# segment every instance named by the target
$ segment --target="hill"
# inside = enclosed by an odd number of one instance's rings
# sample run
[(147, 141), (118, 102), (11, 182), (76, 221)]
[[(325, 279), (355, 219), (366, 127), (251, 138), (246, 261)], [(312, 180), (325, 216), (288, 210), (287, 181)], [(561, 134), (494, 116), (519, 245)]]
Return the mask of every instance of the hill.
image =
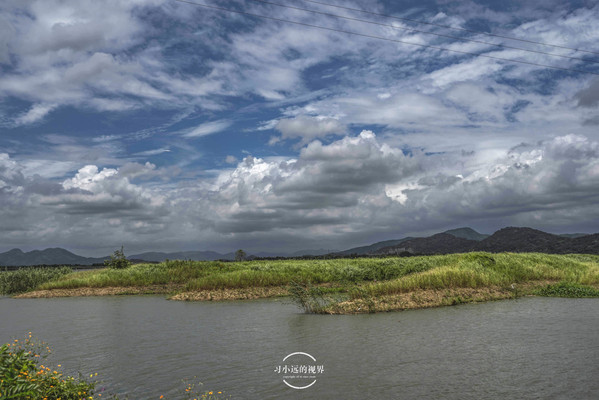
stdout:
[(599, 234), (570, 237), (563, 235), (556, 235), (525, 227), (508, 227), (497, 231), (492, 235), (478, 241), (454, 236), (447, 232), (424, 238), (415, 239), (403, 242), (401, 244), (383, 248), (370, 254), (377, 255), (386, 255), (399, 254), (406, 252), (417, 254), (447, 254), (474, 251), (483, 251), (495, 253), (504, 252), (534, 252), (552, 254), (582, 253), (591, 254), (599, 254)]
[(469, 227), (462, 227), (464, 228), (459, 228), (446, 231), (443, 233), (449, 234), (456, 237), (470, 240), (481, 241), (485, 239), (491, 235), (486, 234), (482, 234)]
[(28, 252), (24, 252), (19, 249), (14, 249), (0, 254), (0, 266), (21, 266), (44, 265), (89, 265), (101, 263), (108, 257), (98, 258), (83, 257), (70, 252), (61, 248), (49, 248), (44, 250), (35, 250)]
[(440, 254), (459, 253), (473, 251), (478, 241), (466, 239), (446, 233), (440, 233), (426, 238), (417, 238), (405, 241), (397, 245), (383, 248), (378, 250), (373, 254), (380, 255), (398, 255), (406, 252), (418, 254)]
[(173, 252), (169, 253), (161, 252), (147, 252), (133, 255), (126, 257), (131, 260), (134, 259), (155, 262), (162, 262), (167, 259), (172, 260), (182, 260), (205, 261), (209, 261), (223, 259), (234, 260), (234, 253), (223, 254), (211, 251), (186, 251), (184, 252)]
[(378, 242), (370, 245), (351, 248), (340, 252), (332, 253), (336, 256), (351, 255), (363, 255), (372, 254), (381, 249), (386, 247), (395, 246), (415, 238), (407, 237), (402, 239), (390, 240)]

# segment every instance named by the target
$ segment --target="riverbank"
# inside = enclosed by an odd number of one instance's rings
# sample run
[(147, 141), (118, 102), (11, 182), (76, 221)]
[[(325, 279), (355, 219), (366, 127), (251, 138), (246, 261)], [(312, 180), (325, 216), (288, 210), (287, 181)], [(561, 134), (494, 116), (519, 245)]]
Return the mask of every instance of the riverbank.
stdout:
[(42, 298), (65, 297), (103, 296), (118, 295), (130, 295), (153, 294), (170, 294), (179, 291), (184, 287), (183, 285), (169, 284), (165, 285), (154, 285), (142, 286), (120, 287), (83, 287), (68, 289), (52, 289), (36, 290), (29, 292), (23, 293), (13, 296), (15, 298)]
[[(268, 260), (237, 262), (168, 261), (160, 264), (140, 264), (124, 269), (106, 269), (76, 272), (58, 277), (16, 297), (26, 298), (138, 294), (167, 294), (171, 300), (198, 301), (256, 299), (291, 295), (303, 298), (298, 303), (310, 312), (337, 314), (392, 311), (504, 299), (536, 294), (545, 286), (561, 282), (568, 285), (585, 285), (586, 291), (570, 291), (575, 294), (585, 293), (585, 298), (599, 293), (599, 255), (550, 255), (534, 253), (467, 253), (437, 256), (320, 260)], [(568, 293), (562, 289), (548, 293)]]

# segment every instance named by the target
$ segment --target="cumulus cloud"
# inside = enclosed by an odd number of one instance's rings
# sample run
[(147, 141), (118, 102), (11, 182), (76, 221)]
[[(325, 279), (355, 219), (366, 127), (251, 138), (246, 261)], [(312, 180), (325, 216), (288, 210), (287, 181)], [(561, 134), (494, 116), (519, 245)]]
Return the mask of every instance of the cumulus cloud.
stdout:
[[(599, 215), (590, 205), (599, 202), (599, 143), (581, 135), (560, 136), (537, 144), (526, 144), (506, 149), (494, 158), (486, 158), (476, 154), (465, 156), (460, 152), (441, 154), (412, 153), (407, 155), (399, 148), (383, 143), (371, 131), (364, 131), (357, 136), (342, 138), (327, 145), (315, 140), (303, 147), (296, 158), (281, 157), (269, 159), (247, 156), (233, 168), (220, 171), (215, 177), (176, 186), (151, 180), (160, 171), (155, 165), (133, 163), (117, 168), (101, 168), (96, 165), (85, 165), (67, 179), (59, 181), (24, 175), (21, 164), (5, 154), (0, 155), (0, 200), (3, 205), (1, 215), (6, 224), (0, 236), (12, 243), (15, 225), (21, 225), (17, 239), (32, 238), (46, 243), (57, 237), (89, 245), (99, 236), (110, 242), (127, 242), (130, 233), (140, 234), (147, 243), (159, 243), (166, 234), (173, 240), (188, 243), (190, 235), (211, 244), (231, 240), (247, 243), (305, 243), (315, 240), (340, 249), (349, 238), (363, 242), (364, 237), (417, 232), (441, 226), (456, 226), (483, 220), (493, 228), (511, 224), (531, 225), (541, 228), (564, 226), (565, 221), (572, 226), (585, 227)], [(94, 238), (81, 236), (84, 230), (94, 228)]]
[[(88, 0), (8, 1), (0, 7), (0, 98), (2, 126), (21, 125), (32, 132), (57, 109), (83, 109), (97, 117), (98, 127), (72, 136), (88, 134), (96, 137), (69, 139), (54, 128), (40, 140), (15, 145), (16, 130), (6, 154), (0, 155), (1, 239), (8, 243), (49, 243), (52, 239), (83, 244), (101, 240), (164, 243), (163, 237), (171, 237), (176, 248), (181, 243), (220, 243), (230, 239), (258, 243), (294, 242), (306, 238), (329, 242), (331, 247), (341, 247), (348, 236), (360, 241), (377, 233), (397, 235), (483, 219), (505, 225), (512, 222), (531, 225), (590, 226), (597, 213), (591, 206), (597, 202), (597, 80), (587, 82), (575, 74), (551, 73), (548, 69), (363, 38), (211, 12), (188, 5), (158, 0), (109, 1), (101, 4)], [(439, 2), (434, 12), (411, 10), (421, 17), (458, 27), (486, 24), (491, 32), (500, 25), (503, 34), (591, 49), (597, 36), (599, 7), (547, 7), (535, 13), (528, 5), (508, 13), (470, 2), (454, 3)], [(248, 11), (376, 35), (558, 66), (575, 66), (573, 62), (365, 25), (361, 25), (245, 2)], [(181, 140), (216, 134), (234, 126), (245, 132), (254, 121), (266, 121), (257, 130), (277, 130), (269, 143), (282, 142), (280, 147), (260, 149), (269, 136), (261, 131), (243, 145), (254, 154), (239, 161), (239, 146), (201, 159), (195, 140)], [(137, 110), (125, 125), (115, 112)], [(153, 123), (174, 110), (182, 110), (167, 123)], [(135, 125), (143, 114), (152, 128)], [(167, 167), (173, 161), (183, 170)], [(239, 29), (229, 29), (232, 20)], [(139, 145), (152, 134), (153, 140)]]
[[(3, 242), (16, 244), (35, 240), (40, 243), (57, 244), (53, 240), (93, 245), (93, 236), (101, 237), (109, 243), (115, 240), (110, 238), (116, 231), (121, 232), (120, 240), (125, 239), (124, 232), (139, 234), (155, 233), (164, 227), (164, 221), (169, 212), (165, 205), (165, 198), (160, 192), (132, 183), (131, 179), (155, 169), (152, 164), (140, 165), (125, 165), (121, 169), (111, 168), (99, 168), (94, 165), (88, 165), (80, 168), (72, 177), (60, 182), (44, 178), (38, 175), (27, 175), (22, 172), (27, 171), (20, 162), (3, 153), (0, 157), (0, 217), (3, 222), (0, 232)], [(117, 227), (114, 220), (120, 221)], [(112, 219), (112, 223), (108, 224), (108, 219)]]

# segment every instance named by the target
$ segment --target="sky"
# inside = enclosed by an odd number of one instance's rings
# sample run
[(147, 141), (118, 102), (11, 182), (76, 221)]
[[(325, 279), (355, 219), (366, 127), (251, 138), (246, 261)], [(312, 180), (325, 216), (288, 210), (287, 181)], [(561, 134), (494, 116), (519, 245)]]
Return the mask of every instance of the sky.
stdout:
[(198, 250), (290, 252), (306, 249), (345, 249), (382, 240), (430, 234), (466, 225), (486, 234), (506, 226), (527, 226), (553, 233), (599, 232), (599, 4), (594, 1), (418, 1), (326, 0), (321, 1), (191, 0), (196, 3), (232, 10), (238, 13), (172, 0), (5, 0), (0, 3), (0, 250), (62, 247), (86, 256), (105, 256), (124, 244), (125, 252)]

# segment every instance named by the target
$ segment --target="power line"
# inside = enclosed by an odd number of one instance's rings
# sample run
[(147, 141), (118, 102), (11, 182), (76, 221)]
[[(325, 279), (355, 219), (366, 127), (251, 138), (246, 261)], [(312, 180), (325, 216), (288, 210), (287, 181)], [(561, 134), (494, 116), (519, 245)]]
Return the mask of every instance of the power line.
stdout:
[(244, 15), (303, 26), (341, 33), (349, 34), (357, 36), (386, 41), (428, 48), (481, 57), (503, 61), (518, 63), (571, 72), (596, 75), (599, 76), (599, 73), (568, 68), (554, 66), (520, 60), (511, 59), (493, 56), (485, 54), (475, 53), (429, 45), (426, 45), (378, 36), (343, 30), (305, 23), (273, 17), (266, 16), (243, 11), (229, 9), (221, 7), (198, 3), (185, 0), (173, 0), (175, 1), (201, 7), (207, 8)]
[(371, 15), (395, 19), (398, 20), (433, 26), (459, 31), (479, 34), (522, 42), (542, 45), (557, 48), (582, 52), (599, 55), (599, 52), (592, 51), (548, 43), (524, 39), (479, 31), (463, 28), (454, 27), (446, 25), (432, 23), (430, 22), (385, 14), (373, 12), (356, 8), (354, 8), (326, 3), (313, 0), (302, 0), (306, 2), (342, 9), (359, 12)]
[(281, 4), (263, 0), (249, 0), (256, 2), (272, 5), (285, 8), (303, 11), (326, 16), (376, 25), (380, 26), (389, 27), (393, 29), (415, 32), (464, 41), (471, 42), (508, 49), (517, 50), (534, 53), (580, 61), (599, 64), (599, 61), (587, 60), (582, 58), (563, 55), (541, 51), (506, 45), (493, 43), (477, 40), (442, 34), (410, 28), (400, 27), (389, 24), (382, 23), (334, 14), (298, 7)]

